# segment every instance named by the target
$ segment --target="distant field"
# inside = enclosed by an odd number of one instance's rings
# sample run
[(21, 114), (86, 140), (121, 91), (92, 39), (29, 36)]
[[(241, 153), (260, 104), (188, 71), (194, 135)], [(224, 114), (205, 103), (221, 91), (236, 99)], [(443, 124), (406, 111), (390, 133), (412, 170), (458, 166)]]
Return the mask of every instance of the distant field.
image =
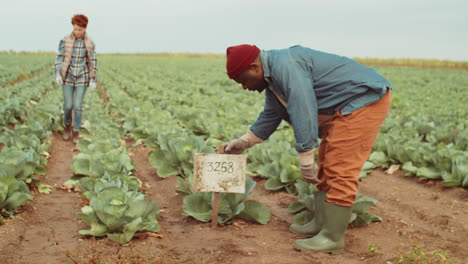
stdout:
[[(289, 224), (300, 219), (291, 206), (304, 197), (304, 186), (300, 176), (292, 129), (284, 122), (270, 139), (247, 151), (249, 173), (255, 181), (250, 181), (255, 201), (248, 203), (259, 224), (233, 218), (247, 205), (228, 204), (231, 200), (224, 197), (225, 208), (220, 214), (222, 224), (235, 223), (213, 231), (201, 221), (211, 213), (210, 196), (190, 200), (194, 153), (215, 151), (213, 147), (243, 134), (254, 121), (263, 107), (264, 94), (246, 92), (226, 76), (224, 56), (199, 54), (104, 54), (99, 56), (98, 93), (86, 93), (81, 140), (76, 146), (61, 139), (63, 102), (61, 90), (54, 82), (53, 53), (29, 54), (0, 54), (0, 212), (5, 218), (0, 217), (0, 255), (8, 263), (65, 263), (89, 263), (100, 257), (96, 263), (132, 263), (133, 259), (145, 263), (274, 263), (340, 263), (397, 263), (399, 254), (417, 245), (429, 252), (445, 249), (449, 258), (466, 259), (468, 255), (463, 249), (467, 234), (465, 226), (467, 220), (466, 189), (468, 185), (468, 106), (468, 62), (400, 59), (391, 60), (363, 59), (359, 61), (373, 67), (393, 84), (392, 108), (382, 127), (372, 153), (361, 174), (361, 194), (372, 196), (363, 198), (367, 212), (355, 212), (356, 220), (347, 234), (347, 250), (339, 258), (297, 252), (292, 249), (292, 240), (299, 238), (288, 231)], [(382, 171), (392, 165), (401, 166), (393, 176)], [(108, 237), (104, 239), (91, 240), (87, 236)], [(373, 214), (383, 217), (383, 223), (368, 223), (381, 219)], [(129, 247), (120, 247), (120, 243), (130, 243)]]
[[(368, 58), (354, 57), (354, 59), (365, 65), (373, 65), (396, 66), (418, 67), (429, 68), (438, 68), (461, 69), (468, 70), (468, 61), (458, 61), (446, 60), (428, 59), (406, 58)], [(103, 53), (99, 56), (143, 56), (166, 57), (181, 57), (204, 58), (224, 58), (225, 54), (217, 54), (211, 53), (207, 54), (195, 53)], [(55, 56), (55, 53), (51, 52), (18, 52), (17, 55), (32, 55), (51, 56)], [(7, 55), (12, 53), (0, 51), (0, 55)]]

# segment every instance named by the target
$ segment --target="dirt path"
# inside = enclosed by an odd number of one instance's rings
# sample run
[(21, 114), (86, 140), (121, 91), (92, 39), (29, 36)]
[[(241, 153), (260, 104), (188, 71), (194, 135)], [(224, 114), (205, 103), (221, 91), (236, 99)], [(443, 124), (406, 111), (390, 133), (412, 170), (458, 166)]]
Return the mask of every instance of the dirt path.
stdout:
[(355, 243), (362, 244), (367, 243), (379, 246), (381, 255), (378, 260), (385, 260), (395, 253), (408, 250), (414, 245), (422, 247), (428, 251), (439, 250), (447, 251), (448, 255), (458, 258), (460, 261), (468, 259), (468, 239), (468, 190), (461, 188), (446, 189), (433, 182), (425, 184), (414, 178), (405, 178), (403, 170), (393, 175), (388, 175), (377, 169), (366, 179), (361, 183), (361, 192), (380, 201), (373, 210), (378, 215), (385, 220), (381, 223), (376, 223), (364, 228), (356, 228), (356, 232), (351, 232), (350, 239)]
[(78, 194), (64, 191), (53, 187), (56, 185), (60, 186), (73, 175), (70, 166), (72, 162), (74, 145), (70, 141), (64, 142), (59, 134), (55, 134), (48, 139), (52, 141), (52, 145), (48, 152), (52, 155), (47, 166), (47, 172), (45, 177), (40, 177), (40, 181), (53, 186), (51, 194), (43, 194), (35, 193), (33, 200), (26, 204), (17, 215), (15, 219), (9, 220), (6, 225), (0, 227), (0, 258), (2, 263), (64, 263), (66, 260), (65, 250), (76, 248), (78, 244), (78, 222), (75, 215), (80, 209), (80, 198)]
[[(143, 188), (148, 199), (157, 201), (161, 209), (160, 221), (162, 238), (133, 239), (129, 246), (122, 247), (105, 239), (89, 241), (80, 248), (81, 252), (96, 252), (93, 248), (99, 247), (100, 260), (114, 262), (139, 259), (143, 263), (240, 263), (244, 264), (279, 263), (333, 263), (385, 263), (395, 261), (399, 254), (410, 250), (412, 246), (419, 246), (427, 252), (434, 250), (446, 250), (448, 256), (460, 260), (467, 259), (466, 243), (468, 218), (466, 190), (459, 188), (444, 190), (436, 186), (426, 186), (398, 175), (390, 176), (380, 171), (375, 171), (361, 183), (361, 190), (364, 195), (377, 198), (380, 202), (371, 210), (385, 220), (381, 223), (375, 223), (362, 227), (349, 229), (346, 235), (347, 248), (342, 255), (333, 256), (323, 253), (302, 253), (293, 249), (294, 240), (300, 237), (289, 232), (288, 228), (292, 220), (292, 215), (287, 212), (287, 206), (294, 200), (293, 196), (283, 192), (270, 192), (263, 189), (264, 180), (259, 181), (252, 198), (260, 201), (270, 207), (272, 214), (272, 221), (266, 225), (260, 225), (238, 221), (232, 225), (212, 230), (209, 223), (202, 223), (181, 215), (183, 197), (175, 193), (176, 182), (174, 177), (163, 179), (157, 177), (155, 169), (150, 166), (147, 157), (150, 149), (142, 146), (132, 148), (133, 141), (127, 141), (137, 168), (136, 174), (143, 182)], [(82, 253), (77, 259), (84, 263), (89, 260)], [(369, 246), (376, 247), (375, 255), (370, 252)], [(156, 260), (162, 262), (150, 262)]]
[[(133, 147), (134, 140), (127, 138), (127, 146), (136, 165), (135, 175), (142, 180), (146, 198), (159, 204), (161, 213), (159, 217), (162, 238), (150, 237), (142, 239), (133, 239), (129, 244), (122, 246), (107, 239), (81, 238), (77, 230), (89, 228), (75, 218), (80, 209), (82, 200), (79, 195), (54, 188), (51, 195), (36, 194), (34, 199), (25, 205), (13, 220), (9, 220), (6, 225), (0, 227), (0, 263), (207, 263), (261, 264), (265, 263), (298, 264), (314, 264), (393, 263), (401, 253), (410, 250), (412, 246), (419, 246), (426, 252), (443, 249), (449, 257), (461, 263), (468, 258), (468, 241), (468, 190), (460, 188), (444, 189), (438, 185), (422, 184), (413, 179), (403, 177), (401, 171), (395, 175), (387, 175), (378, 169), (360, 183), (361, 194), (380, 200), (371, 211), (383, 218), (383, 222), (349, 229), (346, 234), (346, 249), (342, 255), (332, 256), (325, 253), (307, 252), (298, 252), (293, 247), (295, 239), (302, 238), (288, 231), (293, 216), (287, 212), (288, 205), (294, 200), (294, 196), (281, 192), (269, 192), (263, 187), (265, 180), (259, 178), (252, 198), (269, 206), (272, 213), (271, 221), (266, 226), (238, 221), (231, 225), (212, 230), (209, 223), (202, 223), (182, 215), (183, 196), (176, 194), (177, 185), (175, 177), (163, 179), (158, 177), (156, 170), (148, 163), (149, 148), (143, 146)], [(62, 141), (58, 134), (50, 138), (53, 144), (50, 150), (51, 158), (48, 163), (46, 176), (41, 181), (53, 186), (63, 184), (72, 174), (70, 167), (73, 155), (73, 144)], [(100, 84), (98, 88), (104, 101), (108, 101)]]
[(17, 79), (6, 82), (8, 83), (3, 84), (3, 87), (12, 86), (23, 81), (33, 79), (39, 76), (40, 75), (50, 67), (44, 67), (30, 74), (25, 73), (18, 77)]
[[(377, 170), (361, 182), (361, 191), (364, 195), (376, 198), (380, 202), (371, 210), (385, 220), (381, 223), (375, 223), (362, 227), (349, 229), (346, 235), (346, 250), (342, 255), (333, 256), (323, 253), (302, 253), (293, 249), (293, 241), (300, 237), (287, 231), (293, 216), (287, 212), (287, 207), (294, 197), (284, 192), (270, 192), (263, 189), (264, 180), (259, 181), (252, 198), (261, 201), (270, 207), (273, 219), (266, 226), (238, 221), (232, 225), (212, 230), (209, 223), (202, 223), (181, 215), (183, 197), (175, 193), (176, 185), (175, 177), (164, 179), (157, 177), (155, 169), (151, 167), (147, 159), (150, 149), (142, 146), (132, 147), (133, 141), (128, 140), (128, 146), (136, 165), (136, 176), (142, 180), (147, 199), (157, 201), (161, 210), (159, 221), (163, 238), (150, 237), (143, 239), (133, 239), (129, 244), (124, 246), (111, 242), (106, 238), (100, 239), (80, 238), (77, 233), (80, 228), (87, 228), (76, 220), (75, 215), (80, 209), (79, 195), (55, 189), (51, 195), (36, 195), (33, 201), (28, 203), (15, 219), (0, 228), (0, 258), (8, 263), (72, 263), (71, 258), (78, 263), (105, 263), (127, 263), (131, 260), (141, 263), (240, 263), (244, 264), (279, 263), (337, 263), (391, 263), (403, 252), (410, 250), (412, 246), (419, 246), (427, 252), (434, 250), (444, 250), (451, 259), (455, 258), (460, 262), (468, 257), (467, 247), (468, 227), (468, 192), (462, 188), (443, 189), (437, 185), (428, 186), (398, 175), (389, 175)], [(55, 136), (45, 182), (52, 185), (62, 183), (72, 175), (69, 168), (72, 159), (71, 144)], [(77, 252), (68, 259), (65, 254), (68, 249)], [(376, 248), (375, 254), (370, 254), (369, 245)]]

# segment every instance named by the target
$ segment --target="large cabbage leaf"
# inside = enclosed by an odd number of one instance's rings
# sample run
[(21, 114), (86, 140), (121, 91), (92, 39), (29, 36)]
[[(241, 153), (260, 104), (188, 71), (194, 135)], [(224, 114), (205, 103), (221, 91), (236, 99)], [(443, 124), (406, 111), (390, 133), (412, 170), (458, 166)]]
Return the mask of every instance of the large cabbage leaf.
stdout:
[[(261, 224), (265, 224), (269, 222), (271, 216), (268, 207), (267, 207), (259, 202), (250, 200), (249, 201), (245, 201), (252, 193), (256, 183), (250, 177), (246, 177), (246, 182), (245, 193), (221, 193), (218, 209), (218, 224), (229, 224), (237, 217), (243, 219), (256, 222)], [(207, 222), (211, 220), (212, 215), (213, 193), (203, 193), (195, 192), (184, 197), (183, 210), (183, 215), (191, 216), (196, 219), (203, 222)]]
[(0, 211), (2, 215), (12, 217), (14, 212), (21, 206), (25, 204), (28, 200), (33, 199), (26, 184), (22, 181), (18, 180), (14, 177), (10, 176), (0, 176)]
[(113, 186), (100, 190), (96, 195), (91, 198), (89, 206), (83, 207), (81, 212), (77, 216), (92, 228), (89, 230), (80, 230), (79, 233), (84, 235), (99, 236), (107, 235), (112, 241), (124, 244), (130, 241), (136, 232), (143, 231), (158, 232), (160, 229), (157, 219), (159, 212), (159, 208), (156, 203), (145, 200), (143, 194), (136, 192), (127, 192), (117, 187)]

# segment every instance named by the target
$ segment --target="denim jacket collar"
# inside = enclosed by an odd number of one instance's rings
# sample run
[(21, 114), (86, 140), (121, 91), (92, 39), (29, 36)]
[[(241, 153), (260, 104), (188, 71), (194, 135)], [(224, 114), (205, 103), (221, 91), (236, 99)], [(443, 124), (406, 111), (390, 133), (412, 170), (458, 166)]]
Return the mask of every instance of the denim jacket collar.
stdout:
[(262, 66), (264, 73), (264, 78), (270, 85), (271, 81), (271, 77), (270, 68), (268, 60), (268, 52), (264, 50), (261, 50), (261, 58)]

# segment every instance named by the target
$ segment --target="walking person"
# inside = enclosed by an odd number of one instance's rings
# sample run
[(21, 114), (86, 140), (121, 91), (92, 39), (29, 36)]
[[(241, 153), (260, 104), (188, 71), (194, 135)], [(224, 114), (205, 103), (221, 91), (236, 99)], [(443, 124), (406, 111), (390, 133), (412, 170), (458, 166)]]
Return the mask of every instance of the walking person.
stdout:
[[(299, 46), (277, 50), (262, 50), (252, 45), (240, 45), (227, 48), (227, 75), (241, 85), (244, 90), (261, 92), (265, 90), (265, 105), (257, 120), (244, 135), (218, 147), (223, 148), (225, 153), (237, 154), (269, 138), (283, 120), (289, 122), (294, 130), (301, 174), (307, 183), (316, 185), (318, 191), (314, 193), (315, 213), (313, 220), (305, 225), (291, 225), (290, 231), (312, 238), (296, 240), (295, 247), (300, 250), (311, 251), (320, 251), (336, 254), (344, 250), (344, 235), (352, 213), (352, 207), (358, 192), (358, 183), (361, 167), (368, 158), (377, 135), (390, 107), (391, 101), (391, 84), (374, 70), (348, 58)], [(314, 153), (319, 146), (318, 161), (318, 172), (315, 168)], [(321, 138), (320, 147), (317, 138)]]
[[(64, 102), (64, 118), (65, 128), (63, 134), (63, 139), (68, 140), (71, 138), (74, 144), (78, 142), (82, 116), (82, 106), (85, 94), (88, 87), (93, 92), (96, 87), (97, 61), (94, 43), (86, 32), (88, 23), (88, 19), (85, 15), (79, 14), (72, 17), (73, 30), (71, 34), (65, 36), (60, 42), (57, 56), (55, 62), (56, 83), (62, 87)], [(72, 124), (72, 111), (74, 119)]]

